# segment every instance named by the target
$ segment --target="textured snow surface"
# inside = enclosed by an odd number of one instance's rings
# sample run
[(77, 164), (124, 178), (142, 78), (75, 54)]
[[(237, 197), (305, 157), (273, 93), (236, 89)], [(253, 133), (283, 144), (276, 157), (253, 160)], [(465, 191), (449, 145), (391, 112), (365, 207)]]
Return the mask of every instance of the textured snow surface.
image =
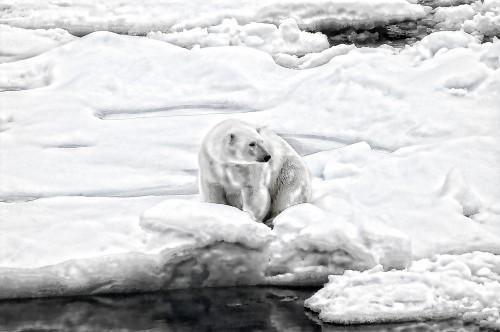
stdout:
[(240, 24), (255, 22), (279, 24), (283, 19), (294, 18), (301, 27), (316, 30), (320, 28), (352, 26), (372, 27), (389, 23), (420, 18), (425, 15), (425, 7), (402, 0), (263, 0), (249, 1), (219, 0), (215, 3), (199, 0), (184, 1), (176, 0), (120, 0), (98, 1), (76, 0), (3, 0), (0, 23), (25, 28), (47, 28), (60, 27), (78, 35), (100, 30), (134, 34), (144, 34), (150, 31), (180, 31), (186, 29), (220, 24), (224, 18), (236, 18)]
[[(0, 72), (0, 298), (101, 293), (244, 284), (321, 285), (328, 275), (377, 267), (371, 274), (409, 267), (412, 260), (447, 254), (462, 255), (476, 250), (500, 255), (500, 136), (500, 43), (497, 39), (481, 44), (482, 32), (440, 31), (400, 50), (391, 47), (359, 48), (349, 45), (327, 46), (324, 35), (304, 32), (298, 26), (372, 24), (420, 17), (423, 7), (400, 1), (253, 2), (221, 2), (219, 8), (204, 11), (207, 2), (167, 3), (178, 9), (166, 14), (167, 2), (151, 2), (148, 12), (139, 10), (138, 3), (111, 1), (82, 8), (83, 2), (6, 2), (0, 22), (22, 27), (65, 28), (76, 34), (102, 28), (141, 34), (157, 30), (144, 38), (97, 31), (79, 39), (62, 30), (34, 30), (0, 26), (8, 41), (21, 37), (26, 43), (2, 44)], [(199, 202), (197, 183), (197, 154), (202, 138), (213, 125), (230, 117), (264, 125), (277, 132), (303, 156), (313, 175), (313, 202), (290, 208), (274, 220), (274, 230), (253, 222), (246, 213), (230, 207)], [(475, 254), (470, 258), (497, 270), (498, 262)], [(461, 304), (452, 303), (441, 316), (461, 314)], [(491, 306), (484, 304), (479, 311), (467, 310), (474, 320)], [(414, 272), (415, 263), (405, 272), (387, 272), (389, 276)], [(467, 10), (461, 9), (460, 19), (474, 19)], [(432, 302), (416, 302), (413, 313)], [(447, 292), (434, 294), (422, 286), (429, 299)]]
[(330, 276), (328, 284), (305, 302), (305, 306), (319, 313), (320, 318), (325, 321), (344, 324), (437, 319), (460, 317), (467, 321), (478, 322), (482, 327), (500, 328), (500, 301), (498, 295), (500, 291), (500, 256), (482, 252), (474, 252), (461, 255), (439, 255), (432, 259), (425, 259), (414, 262), (409, 268), (401, 271), (382, 271), (380, 266), (364, 272), (350, 271), (340, 276)]

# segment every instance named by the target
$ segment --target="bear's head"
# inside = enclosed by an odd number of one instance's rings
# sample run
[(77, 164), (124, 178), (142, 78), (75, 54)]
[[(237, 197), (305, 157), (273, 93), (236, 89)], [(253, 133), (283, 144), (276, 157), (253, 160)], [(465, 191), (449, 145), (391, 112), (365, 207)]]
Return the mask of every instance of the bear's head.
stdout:
[(264, 140), (256, 128), (249, 127), (240, 127), (234, 128), (226, 135), (224, 143), (225, 147), (226, 162), (243, 164), (260, 163), (267, 162), (272, 158), (266, 147)]
[(206, 150), (211, 159), (220, 163), (241, 164), (248, 164), (267, 163), (271, 158), (270, 149), (270, 145), (261, 134), (265, 134), (267, 131), (258, 129), (254, 125), (235, 119), (230, 119), (222, 122), (217, 125), (212, 129), (204, 140), (205, 144), (204, 152)]

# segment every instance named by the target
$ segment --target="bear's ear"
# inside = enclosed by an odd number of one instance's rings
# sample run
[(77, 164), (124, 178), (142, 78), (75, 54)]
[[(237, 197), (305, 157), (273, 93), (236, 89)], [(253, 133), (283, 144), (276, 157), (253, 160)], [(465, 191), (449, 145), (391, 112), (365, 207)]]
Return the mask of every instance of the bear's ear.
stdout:
[(230, 133), (229, 136), (229, 143), (230, 145), (234, 144), (235, 140), (236, 140), (236, 136), (232, 133)]

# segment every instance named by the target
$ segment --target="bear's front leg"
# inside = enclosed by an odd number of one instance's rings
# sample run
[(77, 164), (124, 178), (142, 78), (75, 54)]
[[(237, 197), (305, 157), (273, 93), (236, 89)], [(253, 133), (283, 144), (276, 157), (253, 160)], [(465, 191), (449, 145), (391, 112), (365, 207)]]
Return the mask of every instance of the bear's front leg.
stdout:
[(271, 200), (269, 192), (267, 188), (262, 186), (263, 187), (256, 188), (251, 186), (247, 186), (242, 189), (242, 210), (248, 212), (256, 221), (263, 222), (267, 215), (268, 215), (271, 204)]
[(222, 185), (212, 183), (202, 184), (202, 194), (205, 201), (211, 203), (224, 204), (228, 204), (226, 197), (225, 191)]

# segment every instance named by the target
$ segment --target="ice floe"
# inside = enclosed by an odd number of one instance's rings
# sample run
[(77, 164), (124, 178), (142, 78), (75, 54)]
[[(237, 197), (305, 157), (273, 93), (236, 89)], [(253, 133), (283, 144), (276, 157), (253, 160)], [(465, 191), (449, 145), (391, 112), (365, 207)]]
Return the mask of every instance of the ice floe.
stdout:
[[(483, 31), (439, 31), (401, 50), (392, 47), (360, 48), (350, 45), (326, 46), (324, 36), (298, 30), (315, 26), (372, 25), (420, 17), (425, 10), (421, 6), (398, 0), (381, 7), (382, 1), (251, 3), (256, 12), (243, 8), (244, 16), (238, 16), (237, 2), (224, 2), (220, 12), (207, 12), (197, 20), (189, 13), (198, 13), (211, 4), (192, 2), (178, 12), (182, 20), (158, 12), (157, 20), (147, 21), (148, 15), (128, 16), (138, 5), (126, 7), (113, 1), (80, 10), (81, 2), (18, 2), (19, 7), (3, 15), (0, 22), (28, 28), (39, 17), (38, 27), (61, 27), (83, 34), (94, 28), (141, 34), (161, 29), (147, 38), (99, 32), (68, 40), (35, 57), (42, 49), (21, 49), (24, 60), (0, 64), (0, 171), (0, 298), (160, 290), (172, 288), (252, 284), (321, 285), (331, 275), (354, 269), (371, 272), (348, 272), (332, 279), (347, 283), (340, 291), (350, 294), (348, 278), (381, 277), (381, 290), (404, 304), (404, 296), (416, 296), (405, 319), (426, 311), (433, 302), (443, 306), (434, 317), (454, 317), (466, 312), (465, 319), (496, 325), (491, 302), (465, 308), (446, 285), (436, 282), (437, 292), (419, 278), (434, 281), (449, 275), (461, 285), (471, 285), (472, 296), (488, 298), (493, 282), (483, 287), (475, 276), (486, 275), (493, 281), (498, 264), (493, 254), (500, 254), (499, 162), (500, 44), (496, 38), (481, 44)], [(291, 208), (275, 219), (273, 230), (252, 221), (246, 213), (233, 208), (200, 203), (197, 194), (197, 154), (202, 136), (216, 123), (233, 117), (271, 127), (303, 155), (313, 175), (313, 202)], [(445, 258), (459, 262), (436, 272), (433, 267)], [(476, 20), (464, 6), (458, 20)], [(407, 293), (404, 283), (410, 279), (416, 289)], [(368, 294), (352, 304), (353, 308), (370, 299)], [(402, 284), (394, 293), (388, 289), (391, 282)], [(338, 21), (330, 21), (330, 13), (336, 13)], [(458, 29), (460, 24), (452, 20), (447, 23)], [(472, 268), (473, 261), (487, 269)], [(491, 254), (466, 254), (478, 250)], [(166, 8), (161, 1), (150, 5)], [(468, 278), (464, 264), (473, 272)], [(415, 268), (427, 264), (423, 272)], [(436, 262), (428, 260), (441, 254)]]

